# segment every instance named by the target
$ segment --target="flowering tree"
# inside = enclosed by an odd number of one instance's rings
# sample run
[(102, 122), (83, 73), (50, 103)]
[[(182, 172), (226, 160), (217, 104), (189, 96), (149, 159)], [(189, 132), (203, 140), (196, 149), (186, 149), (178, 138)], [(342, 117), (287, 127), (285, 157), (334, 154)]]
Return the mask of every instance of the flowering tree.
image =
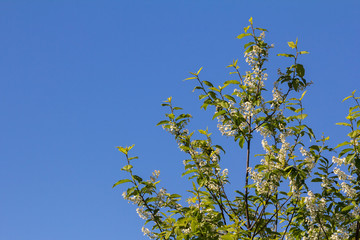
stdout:
[[(298, 57), (309, 52), (298, 50), (298, 41), (287, 43), (294, 53), (277, 55), (289, 58), (291, 65), (284, 70), (278, 70), (278, 78), (273, 83), (271, 97), (264, 94), (266, 90), (268, 51), (274, 47), (265, 42), (265, 29), (254, 27), (251, 17), (250, 23), (238, 37), (240, 39), (247, 37), (251, 40), (245, 44), (245, 60), (249, 69), (241, 74), (238, 60), (234, 60), (229, 66), (238, 80), (228, 80), (216, 88), (211, 82), (200, 79), (200, 70), (187, 79), (197, 82), (195, 89), (200, 91), (199, 99), (203, 102), (201, 108), (216, 110), (213, 118), (218, 120), (218, 128), (223, 135), (236, 141), (241, 149), (246, 152), (244, 178), (245, 186), (241, 186), (235, 193), (229, 193), (225, 186), (229, 184), (228, 169), (221, 169), (220, 159), (225, 152), (223, 147), (214, 143), (208, 130), (197, 130), (202, 137), (196, 138), (194, 133), (185, 128), (191, 119), (191, 114), (179, 113), (182, 109), (173, 105), (171, 96), (162, 105), (169, 109), (166, 119), (158, 123), (167, 131), (173, 135), (180, 149), (190, 157), (183, 161), (185, 168), (183, 175), (187, 175), (193, 186), (185, 200), (181, 195), (168, 193), (164, 188), (158, 189), (160, 171), (155, 170), (148, 181), (134, 174), (131, 162), (138, 158), (129, 154), (133, 146), (117, 148), (125, 155), (126, 165), (121, 169), (128, 173), (128, 178), (118, 181), (114, 186), (125, 183), (132, 184), (123, 194), (124, 198), (138, 206), (137, 212), (147, 226), (142, 228), (143, 233), (152, 239), (326, 239), (360, 239), (360, 129), (360, 97), (355, 97), (355, 91), (344, 100), (350, 99), (354, 100), (345, 122), (337, 124), (347, 127), (349, 139), (333, 148), (327, 145), (327, 138), (316, 139), (312, 130), (303, 121), (307, 116), (304, 112), (302, 100), (310, 83), (305, 80), (305, 70)], [(260, 144), (259, 137), (264, 151), (256, 155), (261, 157), (261, 161), (251, 152), (255, 144)], [(341, 149), (340, 153), (335, 155), (335, 148)], [(316, 140), (312, 146), (309, 140)]]

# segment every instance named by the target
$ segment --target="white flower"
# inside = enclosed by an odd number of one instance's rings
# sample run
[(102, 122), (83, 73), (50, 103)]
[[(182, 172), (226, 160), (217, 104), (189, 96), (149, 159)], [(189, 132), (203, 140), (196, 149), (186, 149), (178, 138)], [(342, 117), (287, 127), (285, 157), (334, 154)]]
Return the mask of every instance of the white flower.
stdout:
[(351, 186), (344, 182), (341, 183), (342, 191), (350, 198), (355, 198), (356, 196), (356, 190), (350, 187)]
[(266, 138), (262, 139), (261, 143), (264, 150), (268, 153), (269, 153), (269, 146), (266, 139), (264, 139)]
[(149, 235), (150, 233), (150, 231), (147, 227), (146, 229), (143, 225), (142, 229), (142, 233), (143, 231), (144, 235)]
[(222, 176), (226, 177), (228, 174), (228, 169), (224, 169), (222, 172)]
[(345, 162), (345, 158), (338, 158), (334, 156), (332, 158), (332, 162), (338, 164), (336, 165), (340, 166)]
[(185, 234), (190, 234), (191, 230), (191, 227), (184, 229), (182, 229), (182, 232)]
[(307, 167), (311, 170), (315, 165), (314, 160), (315, 162), (315, 160), (311, 153), (306, 150), (302, 147), (300, 147), (300, 150), (301, 154), (305, 157), (304, 162), (305, 162)]
[(136, 211), (138, 213), (139, 217), (145, 220), (149, 219), (150, 218), (150, 214), (147, 212), (142, 208), (137, 208)]
[(338, 168), (336, 166), (333, 171), (338, 177), (340, 180), (347, 180), (347, 174), (346, 174)]

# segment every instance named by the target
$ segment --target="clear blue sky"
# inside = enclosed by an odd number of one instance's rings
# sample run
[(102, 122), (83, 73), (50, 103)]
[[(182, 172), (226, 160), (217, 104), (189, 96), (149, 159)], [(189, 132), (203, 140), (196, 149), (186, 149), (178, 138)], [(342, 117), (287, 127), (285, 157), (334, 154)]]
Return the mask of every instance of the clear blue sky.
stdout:
[[(180, 177), (184, 155), (179, 152), (172, 137), (154, 125), (163, 118), (164, 111), (159, 104), (171, 95), (176, 103), (194, 116), (192, 127), (215, 129), (216, 122), (205, 121), (211, 112), (200, 111), (196, 93), (191, 93), (194, 83), (181, 81), (203, 65), (203, 78), (217, 83), (230, 79), (226, 67), (234, 58), (242, 58), (243, 42), (235, 38), (248, 23), (248, 19), (252, 16), (256, 25), (268, 29), (267, 39), (276, 46), (272, 53), (284, 52), (287, 48), (286, 42), (299, 38), (299, 47), (312, 53), (300, 59), (307, 71), (306, 79), (314, 82), (306, 96), (305, 107), (309, 117), (308, 122), (316, 131), (343, 140), (341, 127), (334, 126), (346, 115), (346, 104), (341, 104), (341, 100), (356, 88), (360, 91), (359, 55), (360, 21), (360, 1), (243, 1), (212, 1), (206, 0), (168, 1), (7, 1), (0, 1), (0, 180), (0, 239), (9, 240), (87, 240), (144, 239), (141, 232), (142, 221), (138, 217), (133, 206), (122, 199), (121, 194), (124, 188), (112, 189), (112, 184), (125, 176), (120, 171), (123, 159), (115, 146), (136, 144), (134, 151), (140, 158), (135, 165), (139, 175), (149, 176), (154, 169), (161, 169), (161, 178), (170, 192), (182, 191), (186, 180)], [(231, 167), (230, 176), (235, 179), (240, 175), (242, 162), (230, 156), (223, 161), (224, 167)], [(282, 64), (283, 59), (276, 58), (268, 67), (276, 68), (277, 63)]]

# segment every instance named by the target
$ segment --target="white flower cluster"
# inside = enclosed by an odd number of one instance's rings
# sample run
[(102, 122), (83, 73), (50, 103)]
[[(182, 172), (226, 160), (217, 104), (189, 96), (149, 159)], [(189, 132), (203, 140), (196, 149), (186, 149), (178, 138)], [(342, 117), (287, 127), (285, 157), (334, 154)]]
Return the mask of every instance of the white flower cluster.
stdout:
[(321, 187), (325, 188), (329, 188), (330, 186), (330, 181), (327, 177), (323, 176), (322, 175), (322, 180)]
[(332, 162), (338, 164), (336, 165), (341, 166), (343, 163), (344, 165), (345, 159), (346, 158), (338, 158), (334, 156), (332, 158)]
[(261, 172), (252, 171), (252, 169), (253, 168), (249, 167), (248, 171), (252, 180), (253, 180), (256, 186), (256, 190), (258, 193), (259, 194), (269, 194), (274, 193), (277, 189), (277, 185), (274, 183), (276, 183), (280, 180), (278, 177), (271, 175), (270, 179), (264, 179), (265, 175), (265, 174), (267, 171), (265, 170)]
[(324, 212), (326, 208), (326, 200), (322, 197), (319, 201), (318, 199), (312, 191), (308, 191), (308, 197), (304, 197), (304, 201), (306, 209), (309, 213), (309, 217), (305, 220), (310, 226), (310, 228), (308, 232), (309, 236), (309, 237), (304, 239), (317, 239), (317, 237), (321, 237), (319, 234), (319, 230), (315, 228), (316, 223), (320, 220), (322, 225), (325, 225), (325, 223), (321, 216), (322, 216), (322, 212)]
[(260, 132), (261, 136), (263, 136), (265, 138), (271, 135), (272, 134), (271, 131), (262, 126), (258, 126), (256, 130), (258, 132)]
[(191, 232), (191, 227), (183, 229), (182, 228), (182, 233), (186, 234), (190, 234)]
[(225, 177), (227, 177), (228, 173), (228, 169), (224, 169), (222, 172), (222, 176)]
[[(341, 184), (341, 190), (350, 198), (355, 198), (357, 194), (355, 189), (352, 188), (348, 183), (344, 182), (345, 180), (353, 181), (355, 178), (352, 176), (347, 174), (338, 168), (336, 166), (333, 171), (337, 176), (338, 176), (339, 180), (343, 181), (342, 183)], [(338, 164), (336, 165), (340, 167), (343, 164), (345, 164), (345, 158), (338, 158), (333, 156), (332, 158), (332, 162)]]
[(359, 142), (360, 138), (356, 138), (358, 139), (351, 139), (350, 142), (353, 146), (357, 147), (359, 144)]
[(290, 145), (289, 143), (285, 141), (285, 138), (283, 134), (280, 134), (280, 138), (281, 138), (282, 145), (279, 151), (278, 155), (278, 159), (281, 164), (282, 165), (284, 166), (286, 162), (286, 158), (288, 150), (290, 149)]
[(353, 198), (353, 199), (355, 198), (357, 194), (356, 195), (356, 190), (352, 188), (351, 187), (350, 185), (345, 182), (342, 182), (341, 185), (341, 189), (349, 198)]
[(252, 69), (252, 73), (251, 71), (247, 71), (244, 80), (244, 85), (250, 90), (255, 91), (259, 88), (263, 88), (265, 86), (264, 83), (268, 78), (268, 74), (259, 69), (258, 66), (254, 66)]
[(245, 119), (246, 117), (246, 119), (253, 116), (254, 115), (254, 111), (255, 109), (251, 102), (247, 102), (249, 101), (242, 103), (241, 106), (242, 112)]
[(128, 197), (126, 192), (123, 192), (122, 195), (125, 200), (128, 200), (129, 204), (131, 202), (136, 205), (140, 206), (144, 205), (143, 204), (141, 197), (137, 196), (132, 196)]
[(154, 182), (155, 182), (158, 177), (159, 177), (160, 173), (160, 171), (159, 170), (155, 170), (152, 174), (152, 176), (150, 176), (151, 181)]
[[(221, 115), (217, 117), (219, 123), (217, 126), (222, 135), (229, 136), (234, 136), (237, 134), (237, 130), (235, 129), (233, 129), (233, 125), (234, 125), (231, 120), (229, 120), (226, 122), (225, 123), (225, 118)], [(230, 112), (231, 115), (236, 114), (236, 110), (234, 107), (234, 102), (230, 101), (229, 102), (228, 101), (229, 105), (228, 111)], [(217, 113), (217, 112), (218, 111), (214, 112)]]
[(219, 186), (216, 184), (212, 182), (210, 182), (207, 186), (210, 190), (215, 192), (219, 190)]
[[(281, 91), (278, 89), (274, 87), (272, 91), (273, 99), (273, 100), (276, 104), (282, 101), (283, 97)], [(274, 102), (273, 104), (270, 106), (274, 106)]]
[(172, 134), (174, 134), (179, 131), (179, 129), (174, 122), (171, 122), (167, 125), (162, 125), (162, 128)]
[(220, 149), (216, 148), (215, 151), (212, 152), (210, 157), (211, 157), (212, 162), (215, 163), (219, 161), (219, 159)]
[(153, 233), (147, 228), (146, 229), (143, 225), (142, 229), (141, 229), (144, 235), (145, 236), (149, 237), (151, 239), (156, 239), (156, 235)]
[(149, 219), (151, 216), (149, 213), (142, 208), (137, 208), (136, 211), (138, 213), (139, 217), (145, 220)]
[[(251, 51), (247, 52), (244, 54), (245, 60), (245, 62), (249, 64), (250, 66), (255, 67), (258, 63), (258, 59), (261, 55), (263, 51), (261, 48), (256, 45), (253, 45)], [(265, 50), (265, 54), (267, 55), (267, 50)]]
[(340, 240), (349, 239), (350, 236), (349, 236), (348, 232), (344, 229), (338, 229), (336, 232), (331, 235), (330, 240)]
[(347, 178), (351, 176), (349, 176), (339, 169), (340, 168), (335, 167), (333, 171), (338, 177), (339, 179), (343, 181), (349, 179)]
[(305, 160), (306, 165), (309, 170), (313, 169), (315, 165), (315, 159), (310, 152), (309, 152), (302, 147), (300, 147), (300, 151), (302, 155), (303, 156), (305, 157), (304, 162)]
[(271, 152), (270, 146), (269, 146), (267, 141), (266, 138), (264, 138), (261, 143), (263, 148), (266, 152), (268, 154), (272, 153)]
[(166, 198), (166, 189), (162, 188), (161, 188), (157, 194), (157, 201), (158, 199), (157, 205), (161, 207), (165, 204)]
[(297, 199), (299, 199), (301, 194), (300, 190), (296, 183), (296, 180), (294, 179), (290, 176), (289, 177), (289, 186), (292, 193), (292, 196)]

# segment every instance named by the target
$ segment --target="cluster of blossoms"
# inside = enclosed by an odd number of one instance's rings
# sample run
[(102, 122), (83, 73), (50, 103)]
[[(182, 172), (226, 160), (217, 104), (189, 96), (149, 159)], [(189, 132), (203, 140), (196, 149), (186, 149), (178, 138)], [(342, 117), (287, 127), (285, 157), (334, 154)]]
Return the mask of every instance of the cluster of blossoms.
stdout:
[(300, 147), (300, 151), (303, 157), (305, 157), (304, 162), (305, 162), (308, 169), (310, 170), (314, 168), (315, 164), (315, 159), (310, 152), (309, 152), (302, 147)]
[(145, 220), (149, 219), (151, 216), (147, 211), (142, 208), (137, 208), (136, 211), (138, 213), (139, 217)]
[[(323, 231), (319, 230), (318, 226), (315, 224), (319, 221), (322, 226), (325, 225), (325, 220), (321, 217), (326, 208), (326, 200), (322, 197), (319, 201), (318, 199), (312, 191), (308, 191), (308, 197), (304, 198), (305, 207), (309, 214), (309, 216), (306, 220), (306, 222), (309, 226), (309, 230), (307, 232), (308, 236), (303, 238), (303, 240), (307, 240), (316, 239), (323, 237), (325, 237)], [(325, 230), (327, 230), (326, 226), (325, 228), (324, 226)]]
[(331, 235), (330, 240), (338, 240), (349, 239), (349, 235), (347, 231), (344, 229), (338, 229), (336, 232)]
[[(336, 174), (339, 179), (339, 180), (343, 181), (341, 183), (341, 190), (350, 198), (355, 198), (357, 194), (355, 189), (353, 188), (348, 184), (349, 183), (344, 182), (348, 180), (351, 181), (356, 179), (352, 176), (347, 174), (341, 170), (337, 167), (336, 166), (333, 170), (334, 174)], [(333, 157), (332, 160), (332, 162), (336, 164), (340, 167), (341, 165), (345, 163), (345, 158), (341, 158)]]
[(334, 156), (332, 158), (332, 162), (338, 165), (338, 166), (342, 166), (340, 165), (344, 164), (345, 160), (345, 158), (338, 158)]
[(167, 125), (162, 125), (162, 128), (172, 134), (176, 134), (179, 130), (179, 129), (174, 122), (171, 122)]
[(271, 106), (272, 107), (276, 105), (277, 105), (282, 102), (283, 98), (283, 94), (282, 93), (278, 88), (274, 87), (272, 91), (273, 98), (273, 102)]
[[(219, 123), (217, 126), (222, 135), (229, 136), (234, 136), (237, 134), (237, 130), (235, 129), (233, 129), (233, 122), (229, 119), (228, 118), (225, 122), (225, 117), (222, 115), (221, 115), (217, 117)], [(229, 105), (228, 109), (227, 109), (231, 116), (234, 116), (237, 112), (235, 107), (234, 106), (235, 103), (233, 101), (229, 101), (228, 103)], [(214, 112), (216, 113), (219, 111), (217, 110)]]
[(297, 199), (299, 199), (301, 195), (301, 192), (297, 183), (295, 179), (291, 176), (289, 176), (289, 183), (290, 191), (292, 192), (292, 196)]
[(257, 193), (260, 194), (264, 194), (268, 195), (274, 193), (277, 189), (277, 183), (278, 183), (280, 179), (278, 176), (274, 175), (270, 175), (270, 177), (266, 179), (265, 177), (268, 170), (265, 170), (261, 172), (253, 171), (251, 167), (249, 167), (248, 171), (252, 180), (254, 181), (256, 188)]
[(220, 149), (218, 148), (216, 148), (215, 151), (212, 152), (210, 156), (213, 163), (215, 163), (219, 161), (219, 159)]
[(241, 104), (241, 108), (243, 113), (243, 115), (247, 120), (249, 117), (253, 117), (254, 113), (254, 107), (251, 102), (248, 101)]
[(304, 198), (304, 202), (306, 206), (307, 211), (310, 213), (310, 217), (312, 222), (316, 220), (317, 216), (317, 214), (321, 214), (321, 212), (325, 210), (326, 206), (326, 200), (323, 198), (320, 199), (320, 201), (318, 201), (316, 196), (315, 195), (312, 191), (308, 191), (308, 197), (306, 197)]
[(326, 189), (330, 187), (331, 183), (329, 179), (327, 177), (323, 176), (322, 175), (322, 180), (321, 187), (326, 188)]
[(350, 185), (345, 182), (342, 182), (341, 185), (341, 190), (350, 198), (354, 199), (357, 195), (356, 190), (350, 186)]
[(157, 238), (156, 234), (152, 233), (147, 227), (146, 229), (143, 225), (142, 229), (141, 229), (144, 235), (145, 236), (149, 237), (151, 239), (155, 239)]
[(152, 176), (150, 176), (151, 181), (154, 182), (156, 181), (156, 178), (157, 180), (160, 174), (160, 171), (159, 170), (155, 170), (152, 174)]
[(141, 197), (137, 195), (132, 196), (128, 197), (126, 192), (123, 192), (122, 195), (125, 200), (128, 200), (129, 204), (130, 202), (132, 203), (139, 206), (142, 206), (143, 204)]
[(161, 188), (158, 193), (157, 196), (157, 204), (160, 208), (161, 207), (165, 204), (166, 200), (166, 189), (162, 188)]
[(232, 129), (232, 125), (233, 125), (231, 121), (229, 119), (225, 124), (225, 118), (222, 116), (218, 116), (217, 118), (220, 123), (217, 126), (219, 130), (222, 134), (222, 135), (229, 136), (235, 136), (237, 134), (237, 130), (236, 129)]
[(256, 129), (256, 131), (260, 133), (260, 135), (264, 137), (264, 138), (269, 137), (272, 133), (271, 131), (266, 128), (262, 126), (257, 126)]

